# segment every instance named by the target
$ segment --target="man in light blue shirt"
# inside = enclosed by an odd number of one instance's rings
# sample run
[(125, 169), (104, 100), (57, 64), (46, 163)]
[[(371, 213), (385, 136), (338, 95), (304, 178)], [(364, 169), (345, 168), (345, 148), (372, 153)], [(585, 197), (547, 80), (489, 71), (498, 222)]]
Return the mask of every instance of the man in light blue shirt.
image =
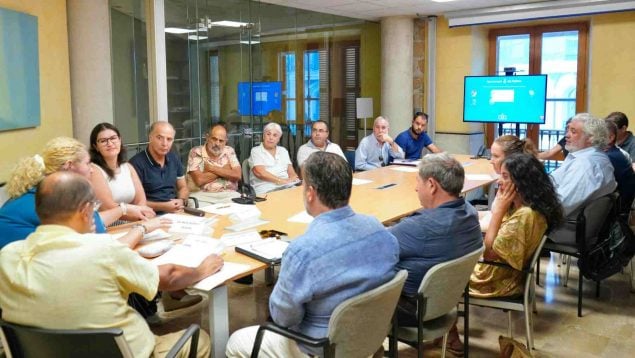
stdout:
[(355, 169), (363, 171), (383, 167), (389, 163), (389, 158), (404, 159), (404, 152), (388, 133), (389, 127), (389, 121), (385, 118), (380, 116), (375, 119), (373, 129), (373, 134), (367, 136), (362, 139), (355, 153)]
[[(399, 254), (399, 248), (396, 238), (386, 230), (378, 220), (372, 217), (354, 213), (348, 204), (352, 187), (352, 171), (344, 159), (333, 153), (315, 152), (305, 161), (302, 168), (303, 178), (303, 196), (306, 210), (314, 219), (305, 234), (293, 241), (283, 255), (278, 281), (270, 297), (269, 306), (272, 320), (282, 326), (315, 338), (326, 338), (329, 320), (334, 309), (342, 302), (349, 298), (372, 289), (392, 279)], [(307, 354), (317, 355), (322, 353), (268, 331), (263, 337), (260, 355), (271, 357), (307, 357)], [(226, 351), (227, 357), (249, 357), (258, 328), (254, 326), (236, 331), (229, 340)]]
[[(617, 185), (614, 178), (614, 169), (608, 157), (603, 151), (608, 142), (608, 131), (603, 120), (595, 118), (587, 113), (580, 113), (573, 117), (567, 129), (565, 147), (569, 153), (562, 165), (551, 174), (555, 187), (563, 206), (565, 216), (569, 218), (575, 218), (582, 207), (587, 203), (593, 200), (606, 195), (614, 191)], [(575, 244), (575, 231), (565, 225), (548, 236), (557, 243)]]

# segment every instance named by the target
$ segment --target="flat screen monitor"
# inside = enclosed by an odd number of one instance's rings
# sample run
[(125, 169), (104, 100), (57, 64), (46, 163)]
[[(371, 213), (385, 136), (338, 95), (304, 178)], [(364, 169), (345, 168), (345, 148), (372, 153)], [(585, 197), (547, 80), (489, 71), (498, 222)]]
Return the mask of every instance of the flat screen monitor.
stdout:
[(464, 80), (463, 122), (511, 123), (543, 124), (545, 120), (547, 75), (523, 75), (519, 76), (466, 76)]
[[(267, 116), (271, 111), (276, 110), (281, 111), (282, 107), (282, 82), (238, 82), (238, 109), (240, 114), (244, 116), (252, 115), (259, 116)], [(250, 89), (250, 83), (251, 85), (251, 92)], [(251, 94), (251, 101), (250, 98), (250, 92)]]

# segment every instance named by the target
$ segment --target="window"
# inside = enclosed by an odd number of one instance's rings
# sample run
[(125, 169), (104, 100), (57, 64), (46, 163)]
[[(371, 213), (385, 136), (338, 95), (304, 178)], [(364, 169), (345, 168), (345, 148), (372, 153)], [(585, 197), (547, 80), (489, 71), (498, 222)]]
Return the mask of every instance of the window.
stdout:
[[(565, 134), (565, 122), (576, 113), (584, 111), (585, 105), (586, 62), (587, 58), (586, 44), (588, 25), (583, 23), (492, 30), (490, 33), (490, 74), (502, 74), (505, 67), (515, 67), (518, 75), (533, 74), (548, 74), (547, 93), (547, 103), (545, 124), (539, 126), (533, 125), (521, 125), (520, 130), (521, 137), (528, 136), (542, 151), (551, 148)], [(491, 145), (495, 132), (494, 125), (488, 125), (487, 136)], [(510, 126), (504, 125), (502, 133), (515, 133)]]
[[(307, 124), (320, 119), (320, 60), (319, 51), (316, 50), (304, 51), (304, 69), (303, 73), (304, 93), (304, 122)], [(305, 136), (310, 136), (310, 126), (305, 124)]]

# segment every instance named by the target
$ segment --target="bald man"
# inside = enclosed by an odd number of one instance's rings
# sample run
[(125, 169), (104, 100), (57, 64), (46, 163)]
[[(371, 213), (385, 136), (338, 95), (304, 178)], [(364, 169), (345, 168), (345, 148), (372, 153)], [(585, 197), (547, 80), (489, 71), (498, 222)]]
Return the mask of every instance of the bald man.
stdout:
[(185, 172), (179, 156), (171, 150), (175, 135), (175, 129), (167, 122), (161, 121), (151, 124), (148, 136), (149, 143), (145, 150), (136, 154), (130, 161), (138, 174), (146, 195), (148, 205), (158, 213), (168, 213), (177, 212), (187, 205), (189, 193), (185, 178)]
[(389, 121), (385, 118), (380, 116), (375, 119), (372, 134), (367, 136), (362, 139), (355, 153), (355, 170), (369, 170), (385, 166), (389, 163), (389, 158), (404, 159), (404, 152), (388, 133), (389, 129)]

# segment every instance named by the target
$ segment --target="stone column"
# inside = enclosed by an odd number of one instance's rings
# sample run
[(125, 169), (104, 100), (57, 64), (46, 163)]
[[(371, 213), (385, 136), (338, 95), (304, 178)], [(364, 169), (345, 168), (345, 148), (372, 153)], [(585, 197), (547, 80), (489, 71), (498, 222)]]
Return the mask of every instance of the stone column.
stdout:
[(104, 122), (114, 123), (113, 102), (111, 56), (110, 25), (109, 4), (108, 0), (96, 0), (92, 1), (78, 0), (67, 0), (67, 9), (69, 46), (73, 132), (74, 137), (84, 143), (88, 143), (90, 132), (97, 123)]
[(390, 118), (390, 132), (393, 137), (410, 126), (413, 112), (413, 29), (413, 18), (409, 16), (384, 17), (381, 21), (381, 114)]

